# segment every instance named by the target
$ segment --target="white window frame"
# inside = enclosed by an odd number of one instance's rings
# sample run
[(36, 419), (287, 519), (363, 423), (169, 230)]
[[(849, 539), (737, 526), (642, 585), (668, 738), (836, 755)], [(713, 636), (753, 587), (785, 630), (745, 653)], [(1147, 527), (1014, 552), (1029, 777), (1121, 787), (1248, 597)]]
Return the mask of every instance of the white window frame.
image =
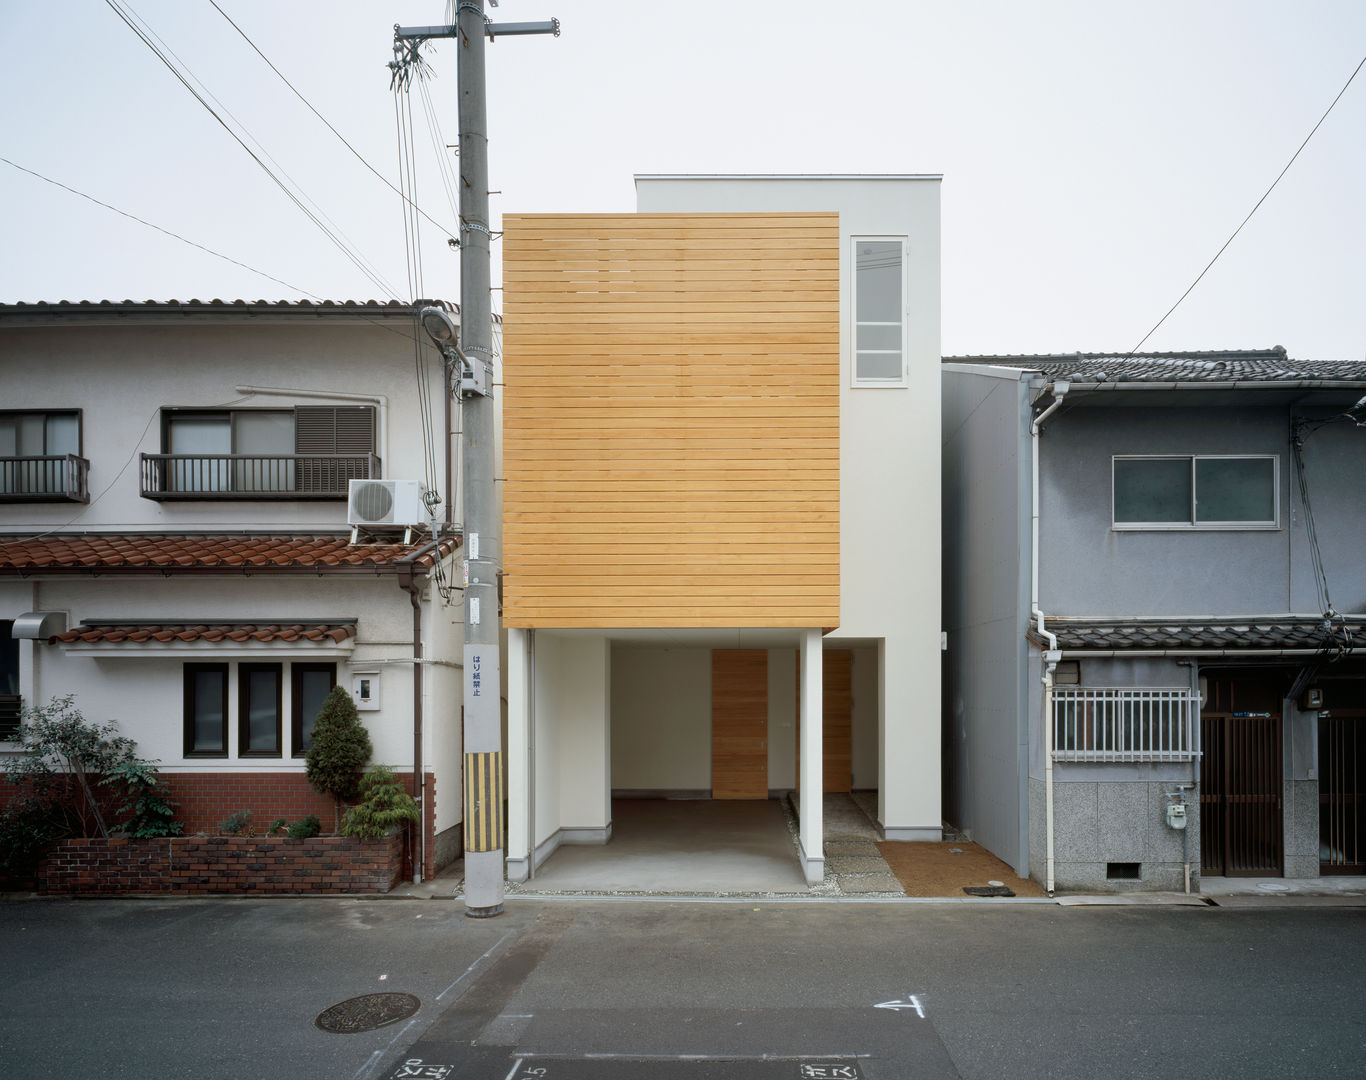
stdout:
[[(849, 349), (851, 386), (857, 388), (905, 388), (908, 384), (908, 323), (909, 307), (908, 298), (909, 243), (907, 235), (851, 235), (849, 251), (849, 314), (850, 326)], [(901, 304), (900, 337), (901, 375), (896, 378), (860, 377), (858, 360), (860, 351), (858, 347), (858, 280), (857, 247), (860, 242), (899, 242), (901, 246)], [(869, 323), (869, 325), (896, 325), (889, 323)]]
[[(1110, 492), (1112, 529), (1116, 531), (1190, 531), (1275, 530), (1280, 528), (1280, 455), (1273, 453), (1222, 454), (1218, 453), (1174, 453), (1170, 454), (1112, 454)], [(1189, 462), (1191, 498), (1188, 522), (1121, 522), (1114, 519), (1116, 487), (1115, 468), (1117, 462), (1137, 460), (1184, 460)], [(1197, 484), (1197, 462), (1211, 460), (1271, 460), (1273, 468), (1272, 477), (1273, 517), (1269, 520), (1202, 522), (1197, 517), (1199, 494)]]

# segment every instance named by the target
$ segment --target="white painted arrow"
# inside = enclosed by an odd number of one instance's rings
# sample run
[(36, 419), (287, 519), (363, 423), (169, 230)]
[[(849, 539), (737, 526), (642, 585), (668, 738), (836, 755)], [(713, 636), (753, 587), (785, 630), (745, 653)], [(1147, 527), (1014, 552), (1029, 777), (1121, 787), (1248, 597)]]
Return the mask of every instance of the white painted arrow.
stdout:
[(904, 1010), (914, 1010), (919, 1018), (925, 1018), (925, 1013), (917, 995), (909, 995), (907, 1000), (896, 1000), (875, 1004), (875, 1008), (897, 1011)]

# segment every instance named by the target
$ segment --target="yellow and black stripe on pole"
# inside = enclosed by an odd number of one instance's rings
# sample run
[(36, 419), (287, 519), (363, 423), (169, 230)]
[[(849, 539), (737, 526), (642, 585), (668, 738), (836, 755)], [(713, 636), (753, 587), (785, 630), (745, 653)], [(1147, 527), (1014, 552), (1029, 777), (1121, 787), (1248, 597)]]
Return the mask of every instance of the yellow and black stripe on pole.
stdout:
[(504, 787), (501, 751), (481, 753), (465, 753), (464, 758), (465, 811), (465, 852), (485, 852), (502, 850), (504, 846)]

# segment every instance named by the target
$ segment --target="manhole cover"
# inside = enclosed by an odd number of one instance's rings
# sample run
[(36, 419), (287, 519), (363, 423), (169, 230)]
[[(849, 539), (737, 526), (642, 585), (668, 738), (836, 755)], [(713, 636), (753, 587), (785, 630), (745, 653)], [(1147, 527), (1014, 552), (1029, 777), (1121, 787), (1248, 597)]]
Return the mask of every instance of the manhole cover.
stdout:
[(1271, 892), (1288, 892), (1295, 891), (1295, 887), (1288, 884), (1276, 882), (1261, 882), (1256, 887), (1260, 890)]
[(330, 1033), (349, 1034), (373, 1030), (415, 1014), (421, 1006), (420, 1000), (414, 995), (403, 993), (375, 993), (352, 998), (329, 1007), (316, 1017), (315, 1026)]
[(984, 897), (1012, 897), (1016, 895), (1012, 890), (1004, 886), (983, 886), (981, 887), (963, 887), (963, 892), (971, 896)]

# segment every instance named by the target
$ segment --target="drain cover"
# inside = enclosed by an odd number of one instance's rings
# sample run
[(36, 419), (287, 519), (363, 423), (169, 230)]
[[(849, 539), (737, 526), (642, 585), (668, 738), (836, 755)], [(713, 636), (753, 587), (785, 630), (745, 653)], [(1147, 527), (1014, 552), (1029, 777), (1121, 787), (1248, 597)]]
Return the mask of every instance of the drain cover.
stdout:
[(403, 993), (375, 993), (352, 998), (329, 1007), (316, 1017), (315, 1026), (330, 1033), (349, 1034), (373, 1030), (415, 1014), (421, 1006), (420, 1000), (414, 995)]
[(1016, 895), (1012, 890), (1004, 886), (983, 886), (981, 887), (963, 887), (963, 892), (971, 896), (984, 897), (1012, 897)]

